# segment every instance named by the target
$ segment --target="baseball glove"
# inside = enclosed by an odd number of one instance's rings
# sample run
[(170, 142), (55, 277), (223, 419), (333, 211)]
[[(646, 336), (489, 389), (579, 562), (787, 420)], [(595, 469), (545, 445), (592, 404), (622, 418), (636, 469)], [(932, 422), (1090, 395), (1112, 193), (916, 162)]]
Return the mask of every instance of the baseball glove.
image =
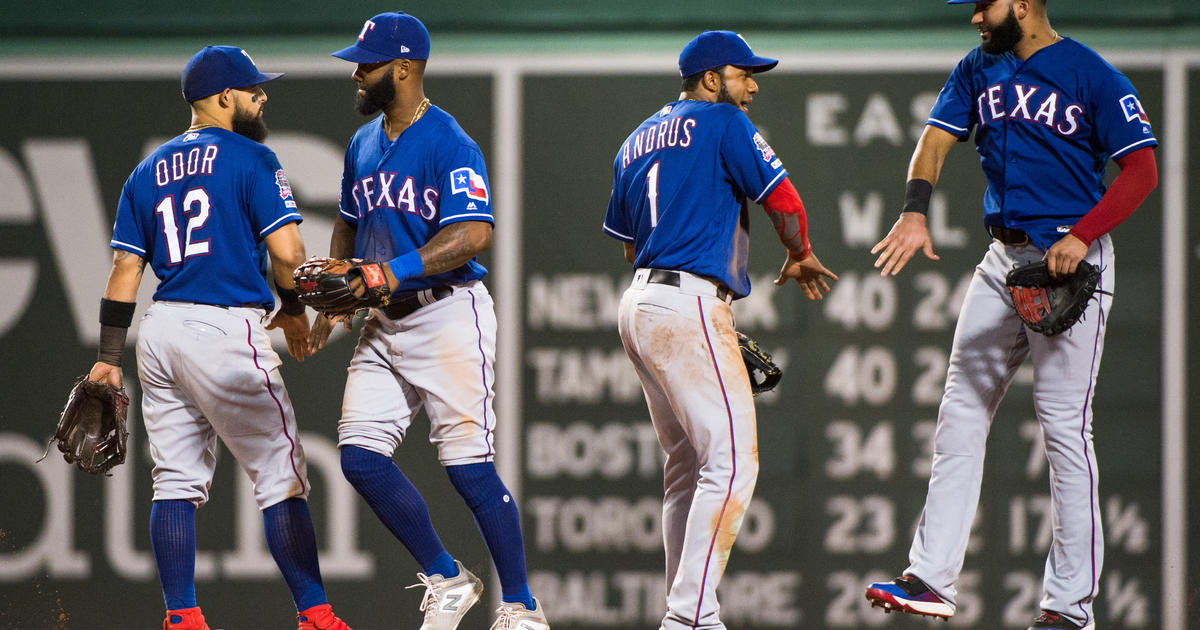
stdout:
[(743, 333), (737, 332), (739, 347), (748, 372), (752, 392), (754, 396), (773, 389), (783, 376), (780, 369), (773, 361), (771, 355), (760, 348), (755, 341), (751, 339)]
[(106, 474), (109, 470), (125, 461), (128, 433), (126, 426), (126, 415), (129, 399), (124, 391), (106, 383), (89, 381), (86, 375), (79, 377), (71, 391), (58, 423), (56, 431), (50, 442), (55, 443), (68, 463), (73, 463), (79, 470), (92, 474)]
[(1101, 275), (1099, 267), (1081, 260), (1075, 272), (1068, 276), (1052, 279), (1045, 261), (1038, 262), (1016, 267), (1007, 274), (1006, 283), (1012, 298), (1012, 303), (1018, 315), (1031, 330), (1049, 336), (1057, 335), (1071, 328), (1083, 315), (1089, 302), (1097, 291)]
[(293, 273), (300, 302), (326, 315), (352, 315), (363, 308), (386, 306), (389, 302), (390, 290), (381, 263), (354, 259), (347, 260), (321, 257), (313, 257), (303, 263)]

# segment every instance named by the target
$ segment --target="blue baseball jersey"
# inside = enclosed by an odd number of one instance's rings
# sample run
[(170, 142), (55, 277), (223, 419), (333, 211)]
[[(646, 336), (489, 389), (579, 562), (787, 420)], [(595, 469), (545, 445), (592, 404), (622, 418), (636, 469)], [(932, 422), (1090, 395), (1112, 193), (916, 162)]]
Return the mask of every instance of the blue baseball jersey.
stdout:
[(977, 48), (960, 61), (940, 93), (927, 123), (964, 138), (975, 128), (975, 143), (988, 184), (984, 199), (984, 226), (994, 225), (1024, 230), (1038, 247), (1045, 249), (1064, 236), (1104, 195), (1106, 161), (1145, 147), (1158, 145), (1131, 81), (1089, 48), (1068, 38), (1037, 51), (1024, 61), (1010, 54), (990, 55)]
[[(386, 261), (425, 245), (442, 227), (460, 221), (482, 221), (493, 223), (487, 174), (482, 152), (451, 115), (434, 106), (393, 141), (389, 141), (382, 127), (383, 115), (360, 127), (349, 143), (346, 151), (340, 205), (340, 217), (356, 227), (355, 258)], [(449, 283), (458, 283), (482, 278), (488, 271), (473, 258), (462, 266), (444, 273), (401, 281), (396, 292), (408, 292)]]
[(688, 100), (669, 103), (641, 124), (625, 141), (615, 158), (612, 192), (602, 230), (614, 238), (634, 244), (635, 266), (681, 270), (722, 281), (738, 298), (750, 293), (750, 282), (746, 270), (749, 249), (747, 200), (760, 204), (787, 174), (780, 160), (742, 110), (729, 104)]
[(260, 305), (273, 309), (274, 299), (263, 273), (266, 262), (265, 237), (286, 224), (302, 220), (285, 175), (274, 153), (267, 147), (228, 130), (212, 127), (182, 134), (161, 145), (136, 167), (123, 185), (110, 247), (129, 251), (147, 260), (159, 281), (154, 299), (232, 306)]

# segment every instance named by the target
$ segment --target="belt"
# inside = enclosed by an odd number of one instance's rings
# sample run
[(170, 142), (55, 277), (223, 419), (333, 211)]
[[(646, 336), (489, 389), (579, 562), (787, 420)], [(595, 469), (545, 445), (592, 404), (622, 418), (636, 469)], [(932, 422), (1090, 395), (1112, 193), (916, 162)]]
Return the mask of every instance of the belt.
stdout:
[(445, 298), (452, 294), (452, 288), (447, 284), (438, 286), (392, 297), (389, 304), (379, 309), (385, 316), (391, 319), (402, 319), (424, 306)]
[(1031, 241), (1027, 233), (1022, 230), (1003, 227), (1001, 226), (988, 226), (988, 231), (991, 236), (1003, 243), (1011, 245), (1022, 245), (1029, 244)]
[(228, 310), (232, 308), (247, 308), (264, 310), (269, 313), (273, 310), (274, 306), (270, 304), (259, 303), (255, 304), (250, 303), (237, 305), (215, 304), (196, 302), (192, 302), (176, 300), (160, 300), (160, 301), (173, 304), (208, 306)]
[[(681, 279), (682, 273), (676, 270), (658, 269), (651, 269), (647, 279), (647, 282), (672, 286), (676, 287), (680, 287), (682, 283)], [(726, 302), (730, 302), (732, 293), (730, 289), (722, 283), (712, 281), (705, 279), (704, 281), (713, 287), (715, 297)], [(696, 276), (689, 274), (691, 277), (700, 278), (700, 276)]]

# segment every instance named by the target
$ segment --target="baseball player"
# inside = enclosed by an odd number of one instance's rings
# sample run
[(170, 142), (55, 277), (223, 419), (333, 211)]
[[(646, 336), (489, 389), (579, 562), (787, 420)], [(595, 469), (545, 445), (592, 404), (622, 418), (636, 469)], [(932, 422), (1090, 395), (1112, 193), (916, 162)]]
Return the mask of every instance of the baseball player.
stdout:
[(836, 276), (819, 262), (809, 245), (804, 207), (780, 160), (746, 115), (758, 89), (754, 76), (777, 66), (777, 60), (756, 56), (741, 36), (729, 31), (707, 31), (690, 40), (678, 58), (683, 92), (638, 126), (622, 145), (615, 158), (612, 192), (602, 231), (623, 242), (625, 258), (636, 268), (632, 286), (623, 294), (618, 317), (620, 337), (642, 383), (654, 428), (666, 453), (663, 519), (668, 599), (661, 630), (722, 629), (716, 591), (755, 485), (758, 470), (755, 411), (747, 371), (738, 346), (730, 304), (751, 292), (747, 273), (749, 201), (763, 205), (788, 253), (776, 282), (777, 286), (795, 278), (809, 299), (820, 300)]
[[(338, 430), (343, 474), (423, 568), (418, 577), (426, 592), (420, 608), (425, 614), (421, 630), (453, 630), (480, 597), (483, 583), (447, 552), (434, 529), (423, 497), (391, 459), (423, 406), (430, 420), (430, 438), (450, 479), (472, 511), (497, 569), (502, 589), (494, 630), (549, 630), (541, 604), (531, 595), (526, 576), (524, 547), (517, 505), (495, 470), (493, 440), (497, 420), (493, 410), (494, 359), (497, 327), (492, 300), (481, 279), (487, 271), (474, 257), (491, 246), (493, 218), (484, 159), (480, 149), (450, 114), (430, 103), (423, 90), (423, 76), (430, 49), (429, 33), (416, 17), (399, 12), (380, 14), (366, 21), (354, 44), (332, 55), (358, 64), (352, 76), (357, 86), (357, 110), (364, 115), (383, 113), (359, 128), (347, 146), (339, 214), (331, 237), (330, 257), (381, 261), (392, 294), (388, 306), (370, 311), (350, 364)], [(320, 315), (312, 332), (312, 351), (324, 346), (334, 321)]]
[[(918, 250), (935, 261), (925, 214), (947, 152), (973, 132), (988, 186), (984, 199), (984, 225), (993, 239), (967, 290), (953, 341), (944, 395), (940, 406), (928, 494), (904, 574), (892, 582), (870, 584), (865, 596), (874, 604), (892, 610), (947, 618), (955, 614), (955, 583), (961, 569), (980, 490), (986, 438), (994, 413), (1021, 362), (1031, 357), (1035, 373), (1034, 402), (1049, 463), (1054, 530), (1044, 575), (1042, 609), (1030, 628), (1093, 629), (1093, 601), (1097, 594), (1103, 552), (1091, 408), (1117, 269), (1109, 231), (1131, 214), (1157, 183), (1152, 129), (1129, 80), (1091, 50), (1051, 29), (1044, 0), (988, 0), (975, 3), (972, 20), (983, 43), (960, 60), (939, 95), (909, 165), (905, 208), (887, 236), (871, 250), (883, 275), (896, 275)], [(1071, 274), (1083, 259), (1103, 269), (1099, 288), (1110, 293), (1089, 304), (1083, 320), (1061, 336), (1043, 336), (1026, 330), (1014, 309), (1004, 282), (1009, 269), (1044, 258), (1053, 277)], [(1112, 157), (1122, 171), (1106, 192), (1105, 164)]]
[[(262, 111), (268, 97), (260, 85), (282, 75), (261, 73), (243, 49), (229, 46), (207, 46), (192, 57), (182, 72), (182, 92), (192, 111), (191, 127), (153, 151), (131, 174), (123, 187), (110, 246), (115, 250), (113, 266), (100, 307), (101, 338), (99, 356), (88, 378), (122, 386), (121, 358), (145, 264), (149, 262), (159, 282), (137, 339), (138, 374), (143, 394), (142, 410), (154, 465), (150, 536), (167, 609), (164, 630), (208, 630), (194, 591), (195, 510), (206, 502), (216, 463), (218, 437), (253, 481), (256, 501), (263, 512), (267, 544), (293, 595), (300, 630), (350, 630), (328, 606), (319, 570), (316, 540), (306, 499), (309, 486), (293, 408), (279, 372), (281, 360), (273, 350), (266, 329), (282, 328), (292, 357), (303, 362), (307, 352), (308, 319), (294, 289), (291, 270), (304, 259), (305, 250), (297, 225), (302, 220), (277, 157), (261, 143), (267, 133)], [(274, 299), (260, 269), (267, 255), (282, 306), (273, 316)]]

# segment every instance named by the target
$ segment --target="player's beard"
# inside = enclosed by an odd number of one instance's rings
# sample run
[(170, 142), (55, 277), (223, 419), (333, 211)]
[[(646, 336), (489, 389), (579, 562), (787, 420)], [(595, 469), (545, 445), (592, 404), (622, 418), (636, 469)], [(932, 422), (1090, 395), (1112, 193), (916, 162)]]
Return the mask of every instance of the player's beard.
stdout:
[(723, 77), (720, 77), (720, 87), (717, 96), (717, 102), (722, 103), (730, 104), (741, 109), (741, 104), (728, 93), (726, 86), (726, 82)]
[(1023, 37), (1023, 31), (1014, 11), (1010, 6), (1010, 12), (1002, 23), (988, 29), (990, 37), (980, 45), (984, 53), (1000, 55), (1012, 51)]
[(362, 115), (372, 115), (384, 109), (395, 99), (396, 93), (394, 80), (391, 72), (388, 72), (374, 84), (363, 89), (362, 93), (356, 93), (356, 110)]
[(261, 109), (255, 114), (238, 106), (236, 106), (232, 123), (232, 130), (236, 133), (256, 142), (263, 142), (269, 133), (263, 117)]

